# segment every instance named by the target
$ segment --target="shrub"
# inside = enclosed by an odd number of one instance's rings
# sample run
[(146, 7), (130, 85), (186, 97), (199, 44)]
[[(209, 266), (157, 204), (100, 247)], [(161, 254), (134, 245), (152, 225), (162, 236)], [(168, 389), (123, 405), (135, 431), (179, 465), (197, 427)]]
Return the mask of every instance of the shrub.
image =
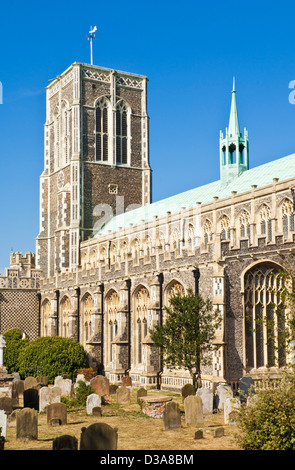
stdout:
[(252, 397), (247, 405), (243, 405), (239, 414), (239, 426), (241, 434), (238, 438), (239, 443), (242, 448), (246, 450), (295, 450), (295, 409), (294, 405), (295, 397), (295, 375), (288, 373), (284, 377), (275, 387), (270, 381), (266, 381), (264, 388), (260, 390)]
[(75, 387), (75, 396), (74, 398), (70, 398), (62, 396), (61, 398), (61, 402), (65, 403), (69, 407), (71, 407), (86, 406), (87, 398), (90, 394), (94, 393), (92, 388), (89, 384), (88, 386), (84, 381), (78, 381), (78, 386)]
[(18, 365), (20, 375), (24, 378), (28, 376), (48, 376), (48, 383), (53, 383), (54, 379), (57, 375), (69, 375), (74, 382), (79, 369), (88, 366), (88, 356), (82, 345), (76, 339), (59, 337), (53, 337), (42, 337), (28, 343), (26, 347), (22, 349), (19, 356)]
[(90, 381), (91, 379), (97, 375), (97, 374), (93, 369), (91, 366), (90, 368), (86, 368), (80, 369), (78, 370), (78, 374), (83, 374), (85, 378), (86, 381)]
[(4, 337), (6, 342), (6, 346), (4, 350), (4, 364), (6, 368), (8, 373), (18, 372), (18, 359), (21, 352), (23, 348), (27, 346), (29, 342), (28, 338), (23, 339), (20, 330), (15, 329), (5, 332)]

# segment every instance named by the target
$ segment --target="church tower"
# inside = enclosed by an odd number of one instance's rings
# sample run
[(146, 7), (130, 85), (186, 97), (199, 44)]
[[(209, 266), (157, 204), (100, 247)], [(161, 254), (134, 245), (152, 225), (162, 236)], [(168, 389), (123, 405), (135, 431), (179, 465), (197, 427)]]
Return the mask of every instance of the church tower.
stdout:
[(79, 243), (91, 237), (97, 226), (110, 217), (134, 207), (151, 203), (151, 171), (149, 163), (149, 133), (147, 109), (147, 80), (145, 76), (75, 62), (46, 88), (46, 119), (44, 133), (44, 170), (40, 178), (40, 228), (36, 243), (37, 265), (42, 271), (45, 277), (67, 270), (73, 271), (79, 264)]
[(229, 125), (224, 136), (221, 130), (220, 132), (220, 176), (222, 183), (227, 184), (232, 180), (238, 176), (244, 171), (249, 169), (249, 153), (248, 132), (246, 128), (244, 130), (244, 137), (240, 132), (236, 100), (235, 80), (233, 80), (233, 86)]

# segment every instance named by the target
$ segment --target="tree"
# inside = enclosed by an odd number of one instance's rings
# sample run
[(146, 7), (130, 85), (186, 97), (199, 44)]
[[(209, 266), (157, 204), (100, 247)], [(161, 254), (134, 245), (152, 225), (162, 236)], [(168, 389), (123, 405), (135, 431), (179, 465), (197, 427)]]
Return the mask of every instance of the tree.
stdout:
[(214, 310), (212, 303), (209, 299), (205, 300), (199, 295), (195, 295), (190, 289), (185, 297), (178, 294), (170, 298), (170, 306), (165, 308), (167, 315), (166, 322), (162, 325), (156, 325), (150, 332), (152, 341), (154, 342), (155, 346), (159, 347), (163, 362), (167, 367), (174, 368), (182, 368), (188, 370), (191, 376), (196, 389), (201, 386), (201, 365), (205, 366), (211, 364), (212, 361), (210, 352), (216, 347), (213, 343), (214, 337), (221, 320), (218, 310)]
[(4, 350), (4, 364), (6, 368), (8, 373), (18, 372), (18, 360), (20, 353), (23, 348), (27, 346), (29, 339), (27, 338), (23, 338), (22, 334), (18, 329), (8, 330), (5, 334), (4, 332), (4, 337), (6, 342), (6, 346)]

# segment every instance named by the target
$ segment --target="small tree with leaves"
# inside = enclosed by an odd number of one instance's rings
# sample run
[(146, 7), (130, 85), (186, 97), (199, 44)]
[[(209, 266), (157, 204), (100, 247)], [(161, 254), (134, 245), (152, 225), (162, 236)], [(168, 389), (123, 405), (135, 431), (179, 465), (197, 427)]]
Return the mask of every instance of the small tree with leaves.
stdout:
[(150, 332), (151, 338), (155, 345), (160, 348), (160, 354), (163, 362), (167, 367), (175, 369), (183, 369), (188, 370), (192, 378), (195, 388), (201, 387), (201, 365), (205, 366), (211, 364), (212, 360), (212, 352), (215, 347), (213, 343), (214, 337), (221, 320), (218, 310), (214, 310), (212, 303), (209, 299), (205, 300), (199, 295), (195, 295), (191, 289), (186, 295), (182, 296), (178, 293), (170, 298), (170, 307), (165, 307), (166, 313), (166, 319), (163, 325), (156, 325)]

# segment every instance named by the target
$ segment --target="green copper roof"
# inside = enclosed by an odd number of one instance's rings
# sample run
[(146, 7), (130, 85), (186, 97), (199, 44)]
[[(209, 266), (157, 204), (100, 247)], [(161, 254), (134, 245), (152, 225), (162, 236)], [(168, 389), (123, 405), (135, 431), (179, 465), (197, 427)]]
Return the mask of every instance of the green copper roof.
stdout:
[(182, 207), (189, 208), (195, 206), (197, 202), (206, 203), (212, 202), (215, 196), (221, 199), (231, 196), (232, 190), (241, 193), (250, 190), (252, 185), (257, 185), (257, 187), (262, 187), (273, 183), (273, 178), (278, 178), (280, 181), (295, 177), (295, 153), (291, 155), (275, 160), (244, 172), (226, 185), (220, 180), (184, 192), (133, 210), (125, 213), (113, 216), (101, 229), (94, 233), (94, 237), (98, 237), (109, 232), (113, 232), (121, 228), (128, 228), (129, 224), (137, 225), (143, 221), (151, 221), (155, 215), (159, 218), (165, 216), (167, 211), (174, 213), (180, 211)]

